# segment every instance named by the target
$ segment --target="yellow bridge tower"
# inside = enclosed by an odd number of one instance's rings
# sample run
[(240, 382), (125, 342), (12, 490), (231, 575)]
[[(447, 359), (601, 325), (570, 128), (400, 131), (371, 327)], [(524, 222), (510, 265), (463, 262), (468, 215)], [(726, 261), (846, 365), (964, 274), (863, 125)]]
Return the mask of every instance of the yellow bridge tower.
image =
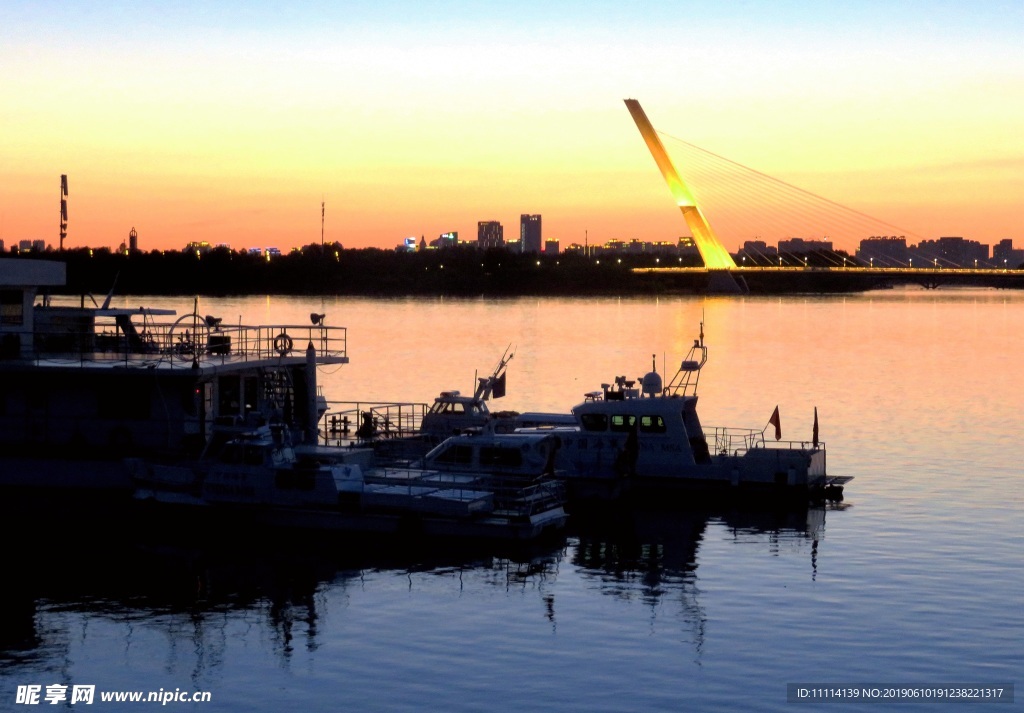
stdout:
[(625, 103), (672, 193), (681, 210), (705, 265), (708, 270), (729, 270), (737, 267), (732, 257), (717, 237), (698, 206), (689, 188), (684, 182), (670, 159), (660, 139), (637, 100), (626, 98)]

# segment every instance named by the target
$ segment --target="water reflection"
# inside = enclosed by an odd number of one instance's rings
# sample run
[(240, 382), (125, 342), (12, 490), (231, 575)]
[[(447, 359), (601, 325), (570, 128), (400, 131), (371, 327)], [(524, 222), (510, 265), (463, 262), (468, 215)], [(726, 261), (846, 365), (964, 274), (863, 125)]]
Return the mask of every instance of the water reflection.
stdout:
[[(678, 602), (681, 618), (690, 627), (690, 638), (699, 656), (703, 646), (707, 617), (701, 604), (698, 573), (699, 551), (709, 527), (724, 528), (737, 543), (767, 543), (770, 554), (776, 552), (785, 540), (810, 541), (810, 567), (812, 580), (816, 577), (818, 543), (824, 534), (826, 505), (810, 507), (805, 505), (759, 507), (750, 505), (742, 507), (696, 508), (667, 510), (645, 509), (599, 509), (573, 514), (574, 535), (568, 549), (571, 561), (585, 577), (598, 583), (601, 593), (627, 600), (639, 600), (650, 607), (652, 620), (667, 597)], [(827, 509), (843, 509), (843, 504), (831, 503)]]
[(56, 661), (67, 656), (73, 637), (87, 638), (90, 620), (102, 620), (122, 626), (126, 654), (130, 651), (138, 625), (163, 630), (172, 650), (186, 641), (194, 648), (198, 668), (218, 665), (223, 658), (227, 628), (240, 619), (265, 631), (275, 654), (286, 662), (299, 646), (312, 653), (321, 645), (319, 623), (328, 595), (363, 586), (366, 575), (375, 572), (405, 573), (410, 579), (421, 574), (461, 577), (464, 572), (481, 573), (473, 581), (512, 588), (546, 575), (562, 556), (565, 540), (533, 548), (481, 549), (469, 546), (439, 548), (431, 543), (388, 541), (352, 536), (328, 536), (192, 524), (182, 521), (154, 521), (129, 504), (48, 503), (43, 507), (23, 499), (20, 503), (8, 500), (1, 515), (4, 540), (19, 543), (8, 550), (8, 564), (18, 575), (5, 587), (7, 605), (0, 630), (0, 662)]
[[(382, 542), (365, 537), (326, 537), (148, 520), (134, 508), (84, 506), (78, 501), (62, 509), (50, 503), (43, 509), (8, 504), (2, 526), (6, 541), (20, 544), (7, 550), (10, 570), (19, 574), (6, 585), (7, 606), (0, 631), (0, 664), (53, 672), (68, 681), (76, 658), (86, 651), (128, 668), (140, 658), (160, 658), (166, 675), (187, 672), (197, 690), (212, 672), (226, 669), (240, 642), (252, 642), (286, 670), (298, 650), (312, 656), (326, 643), (323, 622), (331, 607), (344, 608), (355, 593), (393, 598), (396, 583), (414, 593), (440, 583), (447, 598), (467, 590), (521, 590), (540, 605), (537, 610), (557, 633), (561, 592), (579, 593), (557, 587), (564, 566), (600, 595), (649, 607), (651, 626), (667, 604), (700, 660), (708, 617), (702, 604), (698, 573), (701, 547), (711, 530), (741, 543), (774, 551), (793, 540), (811, 542), (811, 577), (817, 572), (817, 543), (824, 530), (825, 509), (807, 507), (783, 509), (592, 510), (575, 513), (567, 539), (527, 549), (459, 549), (407, 542)], [(337, 616), (333, 627), (328, 642), (337, 635)]]

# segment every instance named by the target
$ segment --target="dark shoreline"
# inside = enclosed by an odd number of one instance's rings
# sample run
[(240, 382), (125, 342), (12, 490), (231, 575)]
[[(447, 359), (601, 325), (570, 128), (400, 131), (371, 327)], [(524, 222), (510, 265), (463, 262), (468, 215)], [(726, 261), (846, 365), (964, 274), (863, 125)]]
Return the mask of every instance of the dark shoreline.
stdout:
[[(656, 269), (668, 263), (682, 267), (701, 268), (699, 258), (672, 258), (661, 264), (659, 257), (646, 254), (607, 255), (587, 258), (575, 251), (554, 256), (518, 255), (499, 249), (483, 251), (468, 247), (413, 253), (374, 249), (343, 250), (340, 246), (313, 246), (272, 258), (220, 249), (205, 252), (123, 253), (89, 249), (25, 254), (24, 258), (60, 261), (67, 265), (66, 287), (52, 290), (53, 294), (98, 295), (113, 291), (119, 295), (222, 296), (262, 294), (391, 297), (409, 296), (496, 297), (547, 296), (631, 296), (720, 293), (723, 287), (702, 270), (671, 272)], [(838, 294), (890, 288), (899, 284), (916, 284), (928, 288), (957, 285), (1024, 289), (1024, 270), (990, 271), (986, 275), (952, 269), (930, 274), (872, 274), (868, 271), (829, 269), (812, 261), (808, 268), (784, 271), (740, 269), (732, 273), (741, 291), (753, 294)]]

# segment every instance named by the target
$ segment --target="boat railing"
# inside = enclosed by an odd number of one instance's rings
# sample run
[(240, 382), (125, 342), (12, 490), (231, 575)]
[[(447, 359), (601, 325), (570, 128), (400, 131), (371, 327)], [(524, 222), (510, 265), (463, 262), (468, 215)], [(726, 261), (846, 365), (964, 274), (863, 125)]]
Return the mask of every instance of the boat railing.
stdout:
[(386, 402), (330, 401), (326, 402), (328, 410), (322, 415), (320, 430), (323, 441), (327, 444), (341, 445), (361, 441), (370, 441), (382, 439), (405, 438), (419, 435), (423, 417), (430, 407), (425, 403), (403, 402)]
[(704, 434), (713, 452), (723, 455), (741, 455), (749, 450), (757, 448), (766, 449), (796, 449), (801, 450), (824, 449), (824, 442), (817, 442), (766, 439), (762, 430), (726, 427), (705, 427)]
[(66, 362), (143, 364), (166, 363), (190, 366), (194, 363), (230, 363), (285, 358), (304, 357), (308, 346), (312, 344), (318, 361), (344, 362), (347, 354), (347, 328), (318, 325), (224, 325), (187, 315), (173, 322), (166, 323), (149, 320), (138, 325), (122, 319), (100, 322), (83, 329), (81, 324), (56, 322), (45, 326), (37, 324), (33, 334), (31, 358), (38, 363)]
[(678, 370), (664, 390), (664, 394), (670, 396), (679, 396), (696, 395), (697, 387), (699, 382), (701, 370), (707, 361), (707, 348), (702, 343), (703, 333), (700, 340), (696, 340), (685, 358), (680, 363)]
[(436, 491), (445, 491), (459, 498), (487, 493), (493, 497), (492, 513), (510, 516), (529, 516), (565, 504), (565, 494), (563, 482), (552, 475), (545, 475), (533, 477), (517, 473), (494, 472), (490, 473), (468, 472), (458, 467), (433, 467), (426, 471), (402, 466), (383, 466), (376, 475), (369, 473), (365, 476), (366, 482), (406, 488), (410, 496), (415, 496), (425, 486)]
[(499, 473), (491, 477), (491, 483), (495, 496), (495, 509), (526, 516), (545, 511), (565, 503), (564, 483), (552, 476), (542, 476), (526, 480), (520, 475), (505, 476)]

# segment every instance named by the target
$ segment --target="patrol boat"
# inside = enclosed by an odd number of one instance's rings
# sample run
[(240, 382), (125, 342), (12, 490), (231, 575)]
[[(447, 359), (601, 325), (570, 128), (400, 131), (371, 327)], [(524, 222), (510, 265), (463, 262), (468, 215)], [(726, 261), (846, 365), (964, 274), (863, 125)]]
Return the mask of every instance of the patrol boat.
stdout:
[(528, 429), (557, 433), (561, 441), (557, 464), (569, 484), (570, 497), (608, 499), (626, 494), (662, 496), (683, 492), (728, 495), (764, 494), (818, 498), (838, 498), (850, 477), (826, 475), (826, 445), (817, 438), (817, 414), (812, 438), (805, 442), (783, 441), (777, 429), (775, 440), (765, 438), (764, 430), (703, 426), (697, 414), (697, 389), (701, 370), (708, 360), (702, 325), (700, 334), (667, 387), (654, 367), (637, 382), (620, 376), (585, 396), (585, 400), (571, 410), (578, 424), (574, 428)]

